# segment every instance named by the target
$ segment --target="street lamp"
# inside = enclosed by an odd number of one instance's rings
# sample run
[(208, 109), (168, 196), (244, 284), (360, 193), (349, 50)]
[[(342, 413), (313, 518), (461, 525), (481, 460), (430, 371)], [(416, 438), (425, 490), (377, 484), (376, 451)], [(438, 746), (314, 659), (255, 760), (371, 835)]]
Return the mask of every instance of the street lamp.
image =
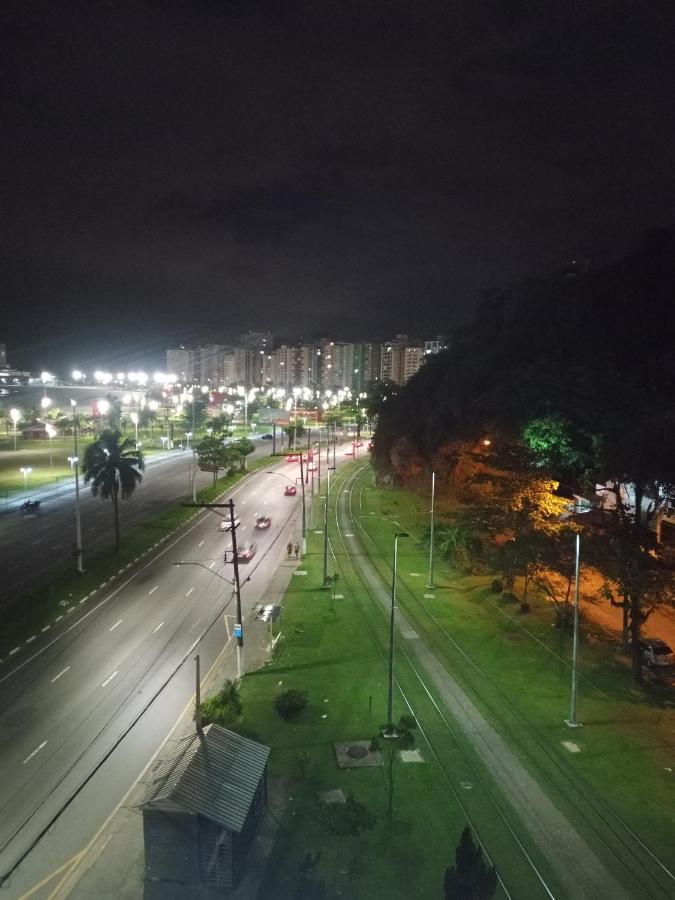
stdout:
[(108, 414), (110, 408), (110, 404), (107, 400), (103, 399), (96, 402), (100, 418), (100, 428), (102, 434), (103, 426), (103, 416)]
[(579, 596), (580, 549), (580, 535), (578, 532), (575, 537), (575, 595), (573, 629), (572, 668), (571, 699), (570, 716), (565, 722), (569, 728), (573, 728), (580, 727), (581, 723), (578, 723), (576, 718), (577, 696), (577, 674), (578, 652)]
[(190, 451), (190, 440), (193, 436), (193, 432), (189, 431), (191, 432), (185, 432), (186, 442), (186, 449)]
[(57, 432), (55, 427), (49, 423), (44, 426), (49, 439), (50, 469), (53, 468), (52, 441), (53, 437), (55, 436)]
[(17, 446), (17, 425), (20, 420), (22, 416), (20, 411), (13, 407), (10, 411), (10, 417), (13, 423), (14, 427), (14, 449), (16, 452)]
[(74, 455), (68, 459), (74, 467), (75, 479), (75, 533), (76, 541), (75, 545), (76, 567), (77, 574), (83, 574), (84, 570), (83, 565), (83, 555), (80, 508), (79, 477), (78, 436), (79, 417), (78, 417), (75, 400), (71, 399), (70, 403), (73, 411), (73, 427)]
[(390, 623), (389, 646), (389, 667), (388, 690), (387, 719), (387, 724), (383, 733), (383, 737), (396, 737), (396, 732), (393, 722), (393, 697), (394, 675), (394, 634), (396, 599), (397, 576), (398, 542), (398, 538), (406, 538), (410, 535), (405, 532), (397, 532), (394, 537), (393, 571), (391, 595)]
[(130, 413), (130, 419), (134, 425), (135, 429), (135, 441), (137, 447), (138, 445), (138, 431), (139, 417), (138, 413), (134, 411)]
[(42, 409), (44, 410), (48, 409), (51, 405), (52, 404), (52, 400), (48, 397), (46, 395), (41, 398), (40, 404)]
[(28, 476), (32, 471), (32, 467), (21, 467), (19, 471), (23, 474), (24, 480), (24, 490), (27, 490), (27, 482)]
[[(305, 494), (303, 459), (303, 454), (301, 453), (299, 457), (300, 463), (301, 479), (302, 501), (302, 551), (303, 557), (306, 553), (306, 517)], [(266, 470), (266, 474), (278, 475), (278, 476), (286, 479), (289, 483), (294, 484), (294, 482), (283, 473), (270, 470)]]
[(434, 536), (434, 512), (435, 490), (435, 472), (432, 472), (431, 489), (430, 529), (430, 543), (428, 579), (426, 587), (430, 589), (434, 589), (433, 572)]

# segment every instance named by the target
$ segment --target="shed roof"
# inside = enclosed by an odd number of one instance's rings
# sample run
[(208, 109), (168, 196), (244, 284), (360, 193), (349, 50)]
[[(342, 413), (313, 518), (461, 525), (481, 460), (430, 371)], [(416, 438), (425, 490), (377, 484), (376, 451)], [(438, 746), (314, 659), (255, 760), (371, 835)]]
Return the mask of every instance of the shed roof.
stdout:
[(201, 737), (198, 733), (190, 734), (179, 741), (175, 751), (171, 756), (162, 760), (147, 789), (141, 808), (173, 809), (202, 815), (229, 830), (240, 833), (266, 766), (270, 748), (212, 723), (203, 729)]

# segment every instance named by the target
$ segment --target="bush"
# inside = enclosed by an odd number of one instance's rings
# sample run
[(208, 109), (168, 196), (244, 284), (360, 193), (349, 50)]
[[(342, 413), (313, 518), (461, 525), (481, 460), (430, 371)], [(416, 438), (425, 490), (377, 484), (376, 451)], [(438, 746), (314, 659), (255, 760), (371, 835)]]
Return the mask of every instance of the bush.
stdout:
[(288, 721), (298, 716), (307, 707), (307, 691), (302, 691), (290, 689), (279, 694), (274, 701), (274, 708), (281, 718)]
[(493, 579), (490, 586), (491, 591), (496, 594), (502, 594), (504, 589), (501, 579)]
[(238, 685), (234, 682), (227, 680), (220, 691), (215, 695), (202, 702), (200, 707), (203, 725), (216, 724), (229, 729), (233, 729), (237, 726), (242, 713), (242, 705)]

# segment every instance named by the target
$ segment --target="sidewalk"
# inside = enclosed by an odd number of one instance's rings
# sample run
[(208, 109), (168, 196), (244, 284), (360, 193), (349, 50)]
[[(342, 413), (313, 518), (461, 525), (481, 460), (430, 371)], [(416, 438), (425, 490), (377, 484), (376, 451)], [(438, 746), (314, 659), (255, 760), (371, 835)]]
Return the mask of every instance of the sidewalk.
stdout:
[[(58, 883), (49, 885), (49, 897), (60, 900), (67, 897), (82, 900), (134, 900), (141, 898), (169, 899), (222, 897), (222, 893), (200, 889), (192, 890), (146, 878), (144, 848), (143, 819), (138, 807), (145, 795), (145, 785), (150, 771), (157, 767), (159, 759), (171, 753), (171, 747), (184, 736), (194, 731), (194, 699), (154, 759), (109, 821), (86, 849), (73, 868), (67, 871)], [(273, 844), (273, 837), (279, 817), (282, 792), (271, 780), (268, 784), (268, 808), (248, 857), (244, 876), (236, 891), (228, 895), (236, 900), (251, 900), (257, 896), (258, 885), (264, 872), (265, 862)], [(245, 663), (248, 673), (264, 666), (269, 657), (270, 635), (268, 625), (255, 619), (255, 607), (245, 618)], [(202, 698), (219, 689), (225, 679), (236, 677), (236, 657), (232, 639), (222, 651), (210, 670), (202, 679)], [(284, 595), (298, 561), (285, 559), (285, 554), (267, 586), (262, 592), (266, 603), (278, 603)]]

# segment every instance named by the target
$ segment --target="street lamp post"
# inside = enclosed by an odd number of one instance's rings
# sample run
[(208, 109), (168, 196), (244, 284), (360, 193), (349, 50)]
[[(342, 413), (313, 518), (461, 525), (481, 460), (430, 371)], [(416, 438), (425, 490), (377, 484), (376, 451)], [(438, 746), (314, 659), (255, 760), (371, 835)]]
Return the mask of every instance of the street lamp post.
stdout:
[(435, 490), (435, 472), (432, 472), (431, 487), (431, 498), (430, 521), (430, 540), (429, 563), (428, 581), (426, 586), (430, 589), (434, 588), (433, 574), (434, 552), (434, 512)]
[(76, 570), (78, 574), (83, 574), (84, 570), (83, 565), (83, 553), (80, 508), (79, 477), (78, 438), (79, 417), (76, 410), (76, 401), (71, 399), (71, 405), (73, 409), (74, 466), (75, 478), (75, 532), (76, 542), (75, 546), (76, 564)]
[(307, 544), (306, 537), (306, 503), (305, 486), (303, 464), (303, 455), (301, 451), (299, 457), (301, 478), (302, 496), (302, 553), (305, 557)]
[(24, 479), (24, 490), (27, 491), (28, 476), (32, 471), (32, 467), (20, 467), (20, 471), (23, 475)]
[(398, 539), (402, 537), (409, 537), (409, 534), (405, 532), (397, 532), (394, 537), (393, 573), (392, 580), (389, 639), (389, 669), (388, 688), (387, 721), (384, 737), (393, 737), (397, 735), (393, 724), (393, 698), (394, 676), (394, 636), (397, 580)]
[(138, 447), (138, 431), (139, 417), (138, 413), (134, 411), (130, 414), (130, 418), (135, 428), (135, 443)]
[(49, 451), (50, 469), (54, 468), (53, 467), (52, 440), (56, 433), (56, 429), (50, 424), (46, 424), (45, 429), (47, 433), (49, 441)]
[(578, 723), (576, 718), (577, 710), (577, 673), (578, 651), (579, 595), (580, 550), (580, 535), (578, 532), (575, 537), (575, 596), (573, 626), (572, 670), (570, 718), (566, 720), (567, 726), (571, 728), (580, 727), (580, 723)]
[(14, 429), (14, 452), (17, 448), (17, 427), (18, 423), (21, 419), (21, 412), (17, 409), (14, 408), (10, 410), (10, 417), (13, 423)]
[(110, 408), (110, 404), (107, 400), (103, 399), (96, 402), (99, 414), (100, 420), (100, 430), (102, 435), (103, 427), (103, 416), (109, 412)]

